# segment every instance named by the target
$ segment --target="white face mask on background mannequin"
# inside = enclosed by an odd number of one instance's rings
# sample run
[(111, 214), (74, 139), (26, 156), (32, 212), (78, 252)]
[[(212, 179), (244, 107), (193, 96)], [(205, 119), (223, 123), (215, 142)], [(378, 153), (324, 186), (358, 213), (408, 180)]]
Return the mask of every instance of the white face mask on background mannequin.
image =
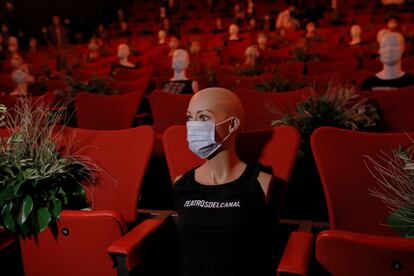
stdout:
[(228, 133), (221, 142), (216, 142), (215, 137), (215, 130), (216, 126), (223, 124), (232, 119), (237, 117), (231, 117), (217, 124), (213, 122), (209, 121), (188, 121), (186, 125), (187, 129), (187, 139), (190, 150), (199, 157), (204, 159), (210, 156), (219, 149), (232, 133)]

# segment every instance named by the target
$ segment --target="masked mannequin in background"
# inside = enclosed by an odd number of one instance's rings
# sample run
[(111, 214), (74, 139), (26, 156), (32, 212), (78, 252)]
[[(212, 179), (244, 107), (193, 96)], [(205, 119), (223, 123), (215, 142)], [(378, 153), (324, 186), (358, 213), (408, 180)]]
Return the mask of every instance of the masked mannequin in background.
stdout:
[(222, 20), (221, 18), (217, 18), (215, 21), (215, 28), (213, 29), (213, 33), (215, 33), (215, 34), (224, 32), (224, 28), (222, 24)]
[(23, 66), (20, 69), (14, 70), (11, 76), (12, 79), (16, 84), (17, 85), (14, 91), (9, 94), (12, 96), (27, 96), (28, 94), (28, 88), (29, 84), (33, 82), (34, 80), (33, 76), (30, 75), (27, 67)]
[(213, 87), (202, 90), (193, 96), (189, 104), (187, 112), (187, 138), (189, 149), (205, 161), (202, 165), (191, 170), (176, 179), (173, 192), (175, 205), (179, 216), (178, 225), (182, 258), (183, 276), (192, 275), (206, 276), (211, 275), (227, 276), (246, 275), (256, 275), (267, 276), (274, 275), (275, 265), (272, 255), (272, 218), (268, 205), (273, 185), (272, 176), (261, 171), (260, 164), (256, 163), (247, 164), (241, 161), (236, 152), (236, 139), (241, 130), (243, 123), (243, 110), (241, 102), (235, 94), (224, 88)]
[(239, 31), (239, 27), (235, 24), (231, 24), (229, 27), (229, 36), (228, 41), (234, 42), (241, 41), (241, 39), (238, 35)]
[(197, 81), (192, 80), (188, 79), (187, 74), (186, 76), (186, 71), (190, 63), (189, 55), (187, 51), (182, 49), (177, 49), (174, 53), (172, 57), (172, 69), (174, 70), (174, 74), (173, 78), (171, 78), (169, 82), (164, 83), (162, 90), (165, 92), (177, 94), (190, 94), (198, 92), (198, 85)]
[(387, 32), (381, 36), (379, 42), (380, 46), (379, 50), (380, 60), (383, 65), (383, 69), (375, 75), (368, 78), (363, 82), (361, 89), (364, 90), (391, 90), (408, 86), (414, 86), (414, 76), (403, 71), (401, 67), (401, 60), (405, 47), (404, 37), (399, 32)]

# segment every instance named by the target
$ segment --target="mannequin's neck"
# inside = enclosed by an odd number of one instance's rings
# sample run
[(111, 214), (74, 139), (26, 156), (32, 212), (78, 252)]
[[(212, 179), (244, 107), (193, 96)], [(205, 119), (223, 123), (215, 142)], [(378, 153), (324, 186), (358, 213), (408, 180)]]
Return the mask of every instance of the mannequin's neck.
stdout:
[(259, 43), (258, 47), (259, 47), (260, 50), (266, 50), (267, 46), (266, 48), (266, 43)]
[(130, 63), (128, 59), (128, 57), (120, 57), (119, 60), (119, 64), (125, 66), (129, 67), (133, 67), (135, 65), (131, 63)]
[(353, 37), (350, 43), (350, 45), (355, 45), (361, 43), (361, 38), (359, 37)]
[(245, 64), (246, 65), (255, 66), (255, 58), (251, 57), (246, 57)]
[(237, 157), (234, 146), (227, 149), (220, 151), (214, 158), (207, 160), (206, 164), (210, 168), (211, 172), (212, 182), (215, 183), (221, 184), (225, 183), (229, 181), (229, 179), (233, 178), (237, 168), (241, 163), (240, 159)]
[(162, 39), (162, 38), (158, 40), (158, 44), (165, 44), (166, 43), (165, 39)]
[(229, 40), (239, 40), (238, 34), (231, 34)]
[(171, 80), (173, 81), (178, 80), (188, 80), (187, 76), (186, 75), (186, 69), (184, 69), (180, 71), (174, 70), (174, 76)]
[(398, 63), (394, 65), (390, 66), (391, 65), (383, 65), (383, 70), (376, 74), (376, 75), (378, 78), (386, 80), (395, 79), (400, 77), (404, 75), (404, 73), (402, 70), (401, 65), (401, 61), (398, 61)]
[(14, 95), (21, 96), (25, 96), (27, 95), (28, 87), (28, 83), (21, 83), (23, 84), (18, 84), (15, 89), (11, 94)]

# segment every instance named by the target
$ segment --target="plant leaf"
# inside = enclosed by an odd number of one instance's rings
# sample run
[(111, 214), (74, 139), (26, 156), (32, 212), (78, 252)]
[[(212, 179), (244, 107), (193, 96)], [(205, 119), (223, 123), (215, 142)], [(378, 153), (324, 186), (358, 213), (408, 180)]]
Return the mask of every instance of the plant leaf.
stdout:
[(33, 201), (30, 195), (27, 195), (24, 199), (20, 207), (19, 213), (17, 219), (17, 221), (19, 225), (23, 225), (29, 216), (33, 208)]
[(51, 215), (46, 207), (41, 207), (37, 212), (37, 224), (39, 231), (40, 232), (47, 228), (48, 225), (51, 219)]
[(16, 231), (15, 222), (13, 217), (11, 213), (13, 207), (13, 203), (10, 201), (3, 206), (2, 211), (1, 213), (3, 222), (3, 226), (10, 230), (10, 231), (14, 233)]

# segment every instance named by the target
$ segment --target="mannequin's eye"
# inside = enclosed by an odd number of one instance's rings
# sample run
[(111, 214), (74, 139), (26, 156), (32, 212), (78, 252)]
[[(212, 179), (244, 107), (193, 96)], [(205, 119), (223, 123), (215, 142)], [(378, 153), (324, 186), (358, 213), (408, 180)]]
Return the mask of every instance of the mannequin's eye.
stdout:
[(203, 115), (203, 114), (199, 116), (199, 120), (202, 121), (207, 121), (211, 119), (209, 116), (205, 115)]
[(192, 121), (193, 119), (191, 115), (187, 115), (187, 121)]

